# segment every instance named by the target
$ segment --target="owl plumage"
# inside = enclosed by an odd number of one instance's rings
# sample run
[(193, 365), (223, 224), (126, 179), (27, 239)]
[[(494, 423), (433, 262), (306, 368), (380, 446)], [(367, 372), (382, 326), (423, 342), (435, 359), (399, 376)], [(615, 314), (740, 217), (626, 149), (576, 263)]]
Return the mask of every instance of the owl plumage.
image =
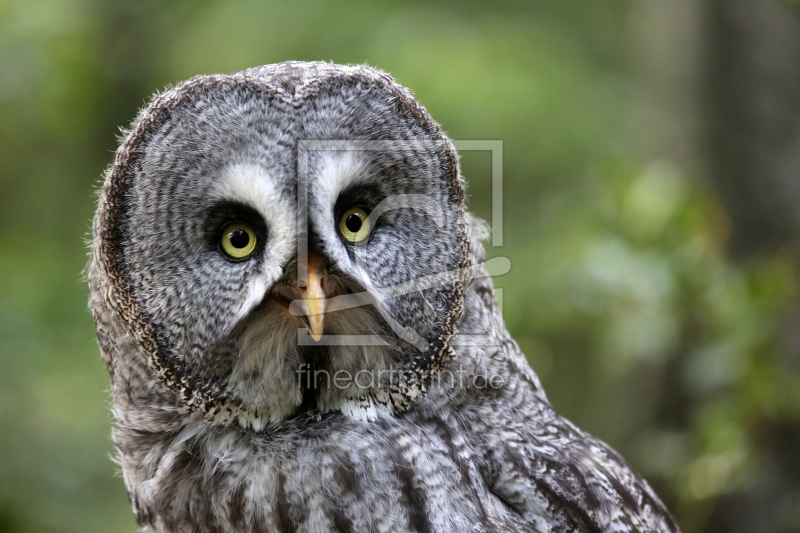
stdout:
[(480, 224), (466, 213), (456, 151), (440, 128), (406, 90), (385, 73), (363, 66), (289, 62), (222, 76), (199, 76), (159, 95), (138, 116), (107, 173), (94, 223), (93, 253), (89, 267), (90, 301), (103, 358), (111, 377), (116, 424), (112, 435), (136, 520), (146, 532), (390, 531), (675, 532), (679, 529), (650, 487), (611, 449), (554, 413), (536, 376), (502, 322), (484, 260)]

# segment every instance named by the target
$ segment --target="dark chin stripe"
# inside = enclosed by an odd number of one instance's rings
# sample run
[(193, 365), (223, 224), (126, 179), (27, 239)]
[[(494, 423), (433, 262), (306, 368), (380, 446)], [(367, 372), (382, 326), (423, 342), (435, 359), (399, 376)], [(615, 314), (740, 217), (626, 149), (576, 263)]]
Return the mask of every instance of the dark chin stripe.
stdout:
[[(241, 73), (229, 76), (199, 76), (154, 99), (116, 154), (114, 163), (103, 186), (99, 214), (99, 259), (111, 283), (104, 296), (107, 305), (121, 317), (148, 358), (151, 367), (163, 384), (175, 393), (189, 411), (202, 413), (207, 420), (219, 419), (227, 424), (248, 409), (237, 399), (229, 396), (222, 384), (192, 372), (171, 352), (160, 329), (141, 307), (134, 297), (126, 267), (124, 249), (129, 193), (139, 169), (139, 157), (146, 149), (146, 140), (165, 123), (175, 111), (192, 101), (197, 95), (214, 90), (242, 90), (261, 95), (269, 101), (283, 97), (287, 90), (295, 92), (296, 86), (283, 81), (279, 70), (273, 82)], [(451, 203), (463, 206), (464, 192), (458, 173), (457, 156), (439, 127), (421, 106), (386, 75), (362, 70), (350, 73), (332, 70), (322, 72), (320, 78), (307, 83), (309, 100), (323, 87), (330, 85), (369, 85), (385, 92), (401, 117), (421, 127), (425, 134), (447, 143), (448, 148), (439, 153)], [(436, 321), (426, 352), (413, 355), (406, 368), (409, 379), (400, 384), (393, 396), (391, 407), (396, 411), (408, 409), (416, 395), (424, 393), (426, 382), (453, 357), (450, 344), (460, 318), (463, 305), (465, 280), (454, 280), (449, 289), (446, 312)], [(470, 263), (467, 226), (461, 210), (456, 225), (462, 231), (456, 268), (467, 269)]]

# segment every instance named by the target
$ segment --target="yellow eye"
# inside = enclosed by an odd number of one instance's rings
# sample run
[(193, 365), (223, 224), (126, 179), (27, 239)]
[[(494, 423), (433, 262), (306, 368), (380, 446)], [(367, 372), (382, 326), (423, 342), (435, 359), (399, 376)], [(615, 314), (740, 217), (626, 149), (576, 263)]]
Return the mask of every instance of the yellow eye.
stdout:
[(222, 233), (221, 240), (221, 247), (225, 254), (231, 258), (237, 260), (242, 260), (248, 258), (254, 252), (257, 242), (257, 238), (255, 233), (251, 227), (242, 223), (233, 223), (225, 227)]
[(340, 222), (339, 229), (342, 236), (349, 242), (356, 244), (364, 241), (369, 236), (370, 228), (370, 222), (367, 214), (365, 210), (359, 207), (355, 207), (347, 210), (343, 215)]

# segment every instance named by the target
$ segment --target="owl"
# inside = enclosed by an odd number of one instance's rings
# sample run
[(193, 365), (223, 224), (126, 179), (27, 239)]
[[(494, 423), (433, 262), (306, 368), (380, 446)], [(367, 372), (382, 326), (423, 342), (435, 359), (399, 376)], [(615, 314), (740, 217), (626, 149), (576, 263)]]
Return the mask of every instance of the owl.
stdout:
[(287, 62), (231, 74), (195, 77), (155, 97), (126, 132), (100, 192), (89, 267), (90, 303), (103, 359), (111, 378), (115, 422), (112, 435), (133, 512), (141, 531), (166, 533), (347, 532), (678, 532), (678, 527), (652, 489), (609, 447), (556, 414), (522, 352), (506, 330), (496, 302), (482, 245), (484, 226), (464, 209), (464, 186), (454, 145), (409, 91), (381, 71), (364, 66)]

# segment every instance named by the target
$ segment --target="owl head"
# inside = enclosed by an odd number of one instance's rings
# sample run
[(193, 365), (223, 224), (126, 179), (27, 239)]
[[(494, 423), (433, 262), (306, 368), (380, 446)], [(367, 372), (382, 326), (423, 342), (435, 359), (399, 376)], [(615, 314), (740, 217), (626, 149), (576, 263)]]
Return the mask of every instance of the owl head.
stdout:
[(291, 62), (261, 67), (228, 76), (198, 76), (157, 96), (139, 115), (118, 150), (103, 185), (95, 221), (90, 284), (101, 347), (110, 372), (138, 380), (145, 391), (174, 399), (174, 404), (213, 424), (238, 424), (255, 429), (296, 414), (339, 410), (360, 418), (408, 409), (425, 391), (427, 381), (452, 358), (451, 343), (461, 316), (470, 258), (471, 231), (465, 220), (463, 187), (453, 146), (424, 108), (386, 73), (362, 66)]

